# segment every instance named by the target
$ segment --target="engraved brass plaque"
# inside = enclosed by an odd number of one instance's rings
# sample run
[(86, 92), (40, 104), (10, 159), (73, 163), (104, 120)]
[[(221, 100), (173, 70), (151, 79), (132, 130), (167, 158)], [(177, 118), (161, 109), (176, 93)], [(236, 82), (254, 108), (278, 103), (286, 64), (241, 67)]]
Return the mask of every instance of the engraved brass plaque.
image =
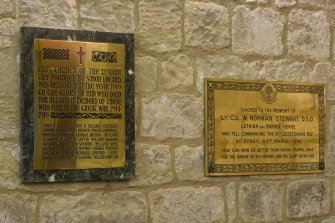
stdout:
[(325, 86), (320, 84), (313, 84), (243, 81), (215, 79), (205, 79), (205, 104), (206, 158), (206, 176), (242, 175), (271, 174), (318, 173), (325, 171), (326, 132), (325, 113), (326, 109), (325, 92)]
[(125, 44), (119, 44), (56, 40), (34, 39), (34, 107), (35, 127), (34, 150), (34, 170), (79, 169), (108, 168), (121, 167), (125, 166)]

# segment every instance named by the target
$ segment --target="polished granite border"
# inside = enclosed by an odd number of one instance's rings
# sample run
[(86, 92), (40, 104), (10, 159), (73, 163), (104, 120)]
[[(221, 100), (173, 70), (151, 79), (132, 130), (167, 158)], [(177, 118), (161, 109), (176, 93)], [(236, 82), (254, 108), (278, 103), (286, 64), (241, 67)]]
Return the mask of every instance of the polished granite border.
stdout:
[[(129, 179), (134, 178), (135, 166), (135, 122), (134, 73), (134, 35), (127, 33), (114, 33), (94, 31), (76, 30), (59, 29), (28, 27), (21, 27), (20, 39), (21, 47), (21, 65), (20, 69), (21, 91), (21, 179), (23, 183), (36, 182), (78, 181), (89, 181)], [(112, 43), (126, 44), (126, 67), (125, 71), (126, 85), (126, 109), (125, 113), (126, 119), (126, 127), (125, 166), (121, 168), (70, 170), (34, 170), (33, 166), (34, 158), (34, 64), (34, 38), (58, 40), (67, 40), (93, 42)]]

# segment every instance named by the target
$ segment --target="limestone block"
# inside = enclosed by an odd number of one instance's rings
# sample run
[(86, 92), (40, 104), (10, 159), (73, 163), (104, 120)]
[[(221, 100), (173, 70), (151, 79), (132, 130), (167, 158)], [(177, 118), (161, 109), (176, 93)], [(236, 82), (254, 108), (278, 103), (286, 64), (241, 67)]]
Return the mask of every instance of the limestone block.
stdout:
[(226, 187), (227, 206), (228, 214), (227, 219), (228, 217), (228, 223), (233, 223), (236, 217), (236, 208), (237, 210), (236, 203), (236, 183), (229, 183)]
[(310, 82), (310, 75), (308, 75), (311, 71), (307, 65), (303, 62), (299, 62), (292, 60), (268, 60), (263, 62), (263, 66), (261, 70), (260, 69), (261, 76), (265, 76), (266, 80), (273, 81), (283, 81), (304, 82)]
[[(329, 137), (332, 138), (330, 137), (334, 136), (335, 132), (335, 106), (333, 106), (335, 105), (331, 106), (329, 110), (330, 110), (329, 115)], [(334, 151), (335, 153), (335, 150)]]
[(34, 222), (35, 215), (35, 211), (37, 204), (37, 197), (34, 196), (21, 194), (17, 193), (9, 195), (1, 193), (0, 196), (0, 222), (9, 223), (29, 223)]
[(134, 32), (135, 28), (134, 19), (134, 3), (130, 0), (116, 0), (112, 1), (106, 0), (81, 0), (80, 11), (80, 19), (81, 23), (80, 25), (82, 29), (98, 30), (114, 32)]
[(275, 0), (275, 6), (281, 8), (289, 7), (293, 6), (297, 4), (296, 0)]
[(162, 72), (161, 77), (161, 84), (163, 88), (170, 89), (177, 87), (189, 87), (193, 85), (193, 70), (190, 58), (186, 55), (184, 55), (180, 54), (180, 55), (173, 56), (166, 61), (161, 62), (161, 68)]
[[(13, 3), (12, 0), (0, 0), (0, 16), (15, 16), (15, 8)], [(1, 25), (1, 21), (0, 23)]]
[[(0, 53), (0, 58), (1, 64), (0, 69), (0, 98), (2, 97), (1, 96), (5, 96), (18, 97), (19, 93), (19, 64), (16, 59), (15, 55), (8, 55), (4, 53)], [(1, 23), (0, 22), (0, 27), (1, 27)], [(0, 34), (1, 32), (1, 28), (0, 29)], [(16, 104), (16, 100), (15, 102), (15, 106)]]
[(279, 183), (265, 182), (253, 182), (251, 183), (244, 183), (240, 186), (239, 195), (239, 205), (240, 215), (245, 221), (250, 222), (270, 222), (281, 221), (282, 217), (282, 206), (283, 190)]
[(170, 93), (168, 94), (155, 95), (149, 98), (143, 98), (141, 101), (142, 109), (141, 116), (142, 118), (140, 130), (143, 137), (152, 137), (158, 140), (164, 140), (170, 138), (195, 139), (202, 137), (203, 127), (203, 119), (202, 100), (193, 96)]
[(151, 145), (139, 143), (140, 144), (136, 144), (136, 175), (135, 179), (130, 181), (130, 185), (135, 186), (157, 185), (164, 183), (171, 182), (173, 178), (171, 167), (171, 156), (169, 146), (163, 145)]
[(150, 203), (152, 220), (153, 223), (175, 223), (188, 222), (197, 223), (224, 222), (224, 208), (223, 193), (219, 187), (178, 187), (180, 188), (160, 189), (149, 194)]
[(268, 4), (268, 0), (258, 0), (258, 2), (257, 0), (258, 4)]
[(79, 195), (48, 195), (42, 200), (40, 216), (41, 222), (70, 222), (74, 223), (89, 222), (94, 222), (105, 223), (109, 222), (128, 223), (130, 222), (147, 223), (147, 207), (144, 194), (132, 191), (123, 191), (121, 192), (93, 193), (86, 193)]
[(182, 18), (181, 5), (179, 0), (143, 0), (139, 2), (139, 31), (138, 35), (139, 43), (140, 48), (144, 48), (146, 50), (150, 50), (155, 51), (159, 53), (164, 52), (177, 50), (181, 48), (182, 40)]
[(287, 212), (288, 216), (294, 218), (298, 218), (314, 216), (319, 216), (323, 214), (328, 214), (330, 207), (330, 182), (323, 180), (302, 180), (297, 182), (289, 183), (287, 191), (288, 207)]
[(335, 217), (333, 216), (330, 217), (330, 218), (322, 221), (321, 223), (335, 223)]
[(234, 53), (241, 54), (257, 54), (267, 56), (274, 56), (281, 55), (283, 51), (283, 46), (281, 38), (284, 26), (283, 25), (283, 18), (280, 13), (269, 8), (258, 8), (254, 10), (251, 10), (244, 6), (237, 6), (234, 11), (235, 13), (233, 17), (232, 26), (232, 48)]
[[(0, 114), (2, 118), (2, 120), (0, 124), (0, 140), (16, 138), (19, 137), (19, 124), (20, 126), (19, 119), (19, 113), (18, 108), (15, 108), (11, 102), (10, 104), (11, 97), (7, 97), (1, 96), (0, 99)], [(14, 105), (18, 107), (18, 104)]]
[(334, 100), (335, 98), (335, 67), (333, 67), (331, 63), (323, 62), (321, 62), (316, 64), (312, 72), (311, 73), (311, 79), (310, 77), (311, 82), (319, 83), (323, 83), (327, 84), (327, 90), (326, 95), (328, 100)]
[(185, 45), (193, 47), (208, 49), (218, 49), (229, 46), (230, 43), (229, 38), (229, 17), (228, 10), (223, 6), (217, 4), (211, 3), (203, 3), (199, 2), (187, 1), (185, 5), (185, 22), (184, 26), (185, 34)]
[[(0, 158), (0, 187), (10, 189), (16, 188), (20, 184), (19, 175), (19, 147), (18, 143), (11, 142), (5, 141), (0, 141), (0, 147), (1, 151)], [(0, 214), (1, 212), (1, 207), (0, 209)], [(1, 204), (1, 200), (0, 198), (0, 202)]]
[[(326, 155), (327, 153), (326, 160), (326, 171), (325, 175), (328, 176), (332, 177), (335, 176), (335, 166), (331, 164), (335, 163), (335, 141), (333, 140), (331, 140), (327, 145), (327, 150)], [(330, 116), (334, 116), (334, 112), (335, 107), (333, 106), (332, 105), (331, 112)], [(335, 117), (332, 117), (330, 123), (334, 123), (333, 118)], [(332, 133), (330, 133), (329, 136), (334, 134)], [(332, 125), (334, 124), (329, 124)]]
[(330, 39), (330, 32), (326, 14), (321, 11), (309, 11), (298, 9), (296, 9), (291, 11), (289, 15), (288, 30), (288, 38), (287, 36), (289, 53), (293, 55), (299, 55), (309, 57), (315, 59), (325, 59), (329, 57)]
[(194, 181), (200, 181), (204, 179), (204, 149), (201, 145), (201, 147), (197, 147), (181, 146), (182, 147), (177, 147), (175, 150), (175, 163), (176, 167), (175, 167), (178, 180), (182, 180), (183, 181), (187, 180)]
[[(317, 7), (327, 6), (327, 2), (328, 4), (327, 0), (299, 0), (299, 3), (302, 4), (310, 6), (319, 6)], [(330, 2), (333, 0), (328, 1)]]
[(155, 58), (147, 56), (148, 57), (136, 57), (135, 60), (135, 72), (136, 89), (135, 87), (136, 92), (148, 92), (152, 91), (156, 89), (157, 75), (157, 61)]
[(268, 0), (246, 0), (246, 3), (254, 3), (263, 4), (267, 4), (268, 2)]
[[(16, 27), (16, 23), (14, 19), (8, 18), (2, 18), (4, 19), (0, 19), (0, 49), (12, 47), (13, 43), (13, 42), (16, 38), (13, 36), (17, 33), (15, 31)], [(1, 7), (1, 4), (0, 6)], [(1, 11), (1, 8), (0, 9)]]
[[(0, 59), (1, 63), (0, 70), (0, 115), (1, 119), (0, 126), (0, 139), (15, 138), (19, 136), (19, 82), (19, 66), (14, 55), (6, 55), (0, 52)], [(0, 24), (0, 34), (1, 32), (1, 22)]]
[(295, 82), (316, 83), (325, 83), (328, 85), (327, 90), (327, 99), (332, 100), (335, 98), (335, 70), (331, 63), (324, 62), (316, 63), (315, 67), (311, 67), (304, 62), (298, 62), (294, 60), (268, 60), (263, 62), (262, 68), (260, 71), (260, 75), (265, 77), (268, 81), (291, 81)]
[(106, 187), (107, 183), (106, 181), (87, 181), (85, 182), (66, 182), (48, 183), (28, 184), (20, 184), (19, 186), (28, 191), (39, 192), (77, 192), (82, 190), (93, 189), (101, 189)]
[(206, 55), (202, 56), (197, 56), (197, 71), (196, 82), (198, 91), (203, 95), (204, 89), (204, 78), (209, 77), (217, 77), (231, 79), (250, 79), (248, 80), (255, 79), (262, 79), (265, 77), (260, 76), (255, 64), (246, 62), (239, 58), (234, 56), (224, 57), (217, 55)]
[(52, 28), (73, 28), (77, 26), (76, 0), (51, 0), (47, 1), (43, 0), (17, 0), (19, 15), (18, 13), (19, 20), (22, 25), (29, 26), (54, 27)]

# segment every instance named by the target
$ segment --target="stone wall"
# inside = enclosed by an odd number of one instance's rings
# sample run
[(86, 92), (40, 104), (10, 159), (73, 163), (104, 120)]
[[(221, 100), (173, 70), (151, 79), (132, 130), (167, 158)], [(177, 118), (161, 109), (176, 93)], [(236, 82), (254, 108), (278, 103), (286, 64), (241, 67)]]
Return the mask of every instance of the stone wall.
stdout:
[[(335, 223), (335, 154), (334, 150), (335, 76), (335, 37), (334, 33), (335, 1), (330, 0), (28, 0), (0, 0), (0, 222), (12, 223), (53, 222), (102, 222), (133, 223), (150, 222), (155, 223), (235, 222)], [(99, 30), (115, 32), (135, 32), (136, 47), (136, 178), (129, 181), (38, 184), (21, 184), (19, 176), (20, 133), (19, 116), (19, 29), (21, 25), (61, 28)], [(211, 178), (204, 177), (203, 98), (203, 77), (221, 77), (234, 79), (310, 82), (328, 83), (327, 97), (329, 132), (328, 136), (327, 173), (323, 174), (229, 177)]]

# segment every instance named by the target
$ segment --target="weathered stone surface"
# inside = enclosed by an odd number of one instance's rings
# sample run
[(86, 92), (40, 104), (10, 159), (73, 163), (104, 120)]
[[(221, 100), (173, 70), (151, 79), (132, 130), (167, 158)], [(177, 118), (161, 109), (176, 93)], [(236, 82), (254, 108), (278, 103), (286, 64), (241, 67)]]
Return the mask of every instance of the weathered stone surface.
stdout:
[(203, 94), (203, 89), (204, 83), (203, 79), (207, 77), (217, 77), (231, 79), (237, 79), (241, 78), (246, 79), (263, 79), (264, 77), (260, 75), (257, 69), (255, 64), (246, 62), (239, 58), (234, 56), (224, 57), (217, 55), (206, 55), (197, 57), (197, 77), (196, 81), (197, 83), (197, 88), (200, 93)]
[(148, 92), (152, 91), (156, 89), (157, 75), (157, 61), (155, 58), (147, 56), (148, 57), (136, 57), (135, 60), (135, 73), (136, 71), (135, 78), (136, 88), (134, 89), (138, 92)]
[(228, 217), (228, 223), (233, 223), (236, 217), (236, 208), (237, 210), (236, 203), (236, 183), (230, 183), (226, 186), (226, 190), (227, 204), (228, 214), (227, 219)]
[(47, 1), (41, 0), (18, 0), (19, 21), (22, 25), (29, 26), (51, 27), (58, 28), (73, 28), (77, 26), (76, 17), (76, 1), (72, 0), (51, 0)]
[(139, 32), (138, 36), (140, 49), (141, 48), (148, 50), (152, 50), (161, 53), (161, 52), (172, 51), (177, 50), (181, 48), (182, 40), (182, 20), (181, 5), (178, 0), (142, 0), (139, 4)]
[(80, 11), (81, 26), (83, 29), (98, 30), (114, 32), (134, 32), (135, 28), (134, 19), (134, 3), (130, 0), (116, 0), (112, 1), (106, 0), (81, 0)]
[[(1, 63), (0, 70), (0, 97), (5, 96), (18, 97), (19, 93), (19, 64), (15, 58), (16, 54), (15, 49), (13, 55), (7, 55), (4, 53), (0, 53), (0, 59)], [(17, 102), (18, 101), (14, 100), (15, 106), (17, 106)], [(0, 27), (0, 31), (1, 33), (1, 29)], [(1, 28), (1, 23), (0, 26)]]
[(3, 48), (7, 48), (12, 46), (13, 45), (13, 41), (17, 38), (14, 37), (15, 33), (16, 23), (14, 19), (8, 18), (2, 18), (4, 19), (0, 19), (0, 49)]
[(180, 188), (162, 189), (149, 193), (152, 221), (154, 223), (171, 223), (190, 222), (195, 223), (224, 222), (224, 208), (223, 193), (219, 187), (178, 187)]
[(201, 145), (201, 147), (196, 147), (180, 146), (182, 147), (177, 147), (175, 150), (175, 165), (176, 173), (178, 180), (182, 180), (182, 181), (186, 180), (195, 181), (200, 181), (204, 179), (204, 149)]
[(328, 83), (330, 79), (330, 76), (334, 74), (334, 69), (331, 63), (321, 62), (321, 63), (317, 63), (313, 69), (310, 75), (307, 75), (307, 80), (309, 80), (311, 82), (324, 83)]
[(97, 182), (91, 181), (88, 181), (84, 182), (65, 182), (49, 183), (25, 184), (21, 184), (17, 186), (24, 189), (24, 190), (36, 192), (76, 192), (81, 190), (94, 189), (100, 189), (105, 188), (107, 184), (106, 181), (95, 181)]
[(280, 8), (289, 7), (293, 6), (297, 4), (296, 0), (275, 0), (275, 6)]
[(295, 223), (319, 223), (320, 222), (318, 218), (317, 221), (313, 220), (314, 219), (309, 219), (309, 220), (294, 222)]
[(48, 195), (42, 200), (40, 218), (42, 222), (71, 222), (75, 223), (88, 222), (100, 222), (98, 223), (111, 222), (125, 223), (134, 222), (139, 222), (147, 223), (147, 207), (144, 194), (132, 191), (123, 191), (121, 192), (93, 193), (85, 193), (81, 195), (61, 195), (57, 196), (53, 195)]
[(270, 222), (281, 221), (282, 217), (282, 208), (283, 190), (279, 183), (263, 182), (258, 182), (256, 183), (244, 183), (240, 186), (239, 195), (239, 205), (240, 215), (245, 221), (250, 222)]
[[(15, 8), (13, 3), (12, 0), (0, 0), (0, 16), (15, 16)], [(0, 23), (1, 25), (1, 21)]]
[(298, 218), (306, 217), (311, 216), (319, 216), (328, 213), (330, 208), (330, 182), (323, 180), (304, 180), (300, 181), (294, 182), (288, 185), (288, 194), (287, 192), (288, 206), (287, 213), (289, 217)]
[(311, 69), (303, 62), (299, 62), (292, 60), (268, 60), (263, 62), (263, 66), (261, 70), (260, 71), (261, 76), (265, 77), (267, 79), (265, 80), (274, 81), (285, 81), (306, 82), (310, 82), (310, 75), (308, 75), (311, 71)]
[[(334, 136), (335, 132), (335, 107), (334, 105), (330, 107), (329, 112), (330, 110), (329, 115), (329, 134), (330, 138), (332, 136)], [(335, 150), (334, 151), (335, 153)]]
[[(0, 115), (1, 119), (0, 126), (0, 139), (17, 138), (19, 135), (19, 81), (19, 70), (18, 68), (19, 66), (14, 56), (16, 56), (15, 54), (7, 55), (0, 53), (0, 59), (1, 63), (0, 70)], [(10, 49), (15, 52), (15, 49)], [(0, 33), (2, 29), (0, 28)]]
[[(0, 147), (1, 151), (0, 156), (0, 187), (11, 189), (16, 188), (19, 184), (19, 152), (19, 145), (16, 143), (12, 142), (0, 141)], [(1, 207), (0, 209), (0, 214), (1, 212)], [(1, 200), (0, 198), (0, 202), (1, 204)]]
[(310, 79), (311, 82), (319, 83), (323, 83), (327, 84), (327, 91), (326, 95), (328, 100), (334, 100), (335, 98), (335, 69), (332, 65), (331, 63), (322, 62), (317, 64), (316, 64), (313, 71), (311, 72)]
[(267, 4), (268, 2), (268, 0), (246, 0), (246, 3), (254, 3), (263, 4)]
[(130, 181), (130, 185), (135, 186), (157, 185), (164, 183), (171, 182), (173, 178), (171, 167), (171, 156), (169, 146), (163, 145), (151, 145), (139, 143), (140, 144), (136, 144), (136, 175), (135, 179)]
[(195, 139), (202, 137), (203, 127), (203, 123), (202, 100), (193, 96), (177, 94), (172, 93), (170, 94), (163, 94), (141, 99), (142, 107), (142, 118), (140, 131), (142, 136), (147, 137), (152, 137), (158, 140), (162, 140), (170, 138)]
[(316, 83), (328, 83), (327, 94), (327, 98), (331, 100), (335, 98), (335, 70), (332, 64), (324, 62), (318, 63), (314, 68), (310, 66), (304, 62), (299, 62), (292, 60), (279, 60), (277, 61), (269, 60), (263, 62), (263, 66), (260, 71), (260, 75), (271, 81), (291, 81), (295, 82)]
[(326, 14), (324, 12), (320, 11), (315, 12), (297, 9), (291, 11), (289, 15), (288, 30), (288, 45), (289, 53), (293, 55), (299, 55), (313, 58), (318, 59), (323, 58), (325, 59), (329, 57), (330, 39), (330, 33), (329, 26), (327, 20)]
[[(14, 98), (8, 95), (0, 95), (0, 112), (2, 119), (0, 125), (0, 139), (5, 139), (19, 137), (19, 107), (18, 97), (14, 97)], [(2, 93), (0, 89), (0, 94)]]
[[(293, 223), (316, 223), (315, 222), (312, 218), (312, 220), (308, 220), (295, 222)], [(319, 223), (319, 221), (316, 222), (317, 223)]]
[(162, 72), (161, 77), (161, 84), (164, 88), (169, 89), (171, 89), (177, 87), (189, 87), (193, 85), (193, 70), (190, 58), (186, 55), (177, 55), (170, 58), (166, 61), (161, 62), (161, 68)]
[(212, 3), (203, 3), (199, 2), (187, 1), (185, 5), (185, 22), (184, 26), (185, 34), (185, 45), (193, 47), (196, 47), (208, 49), (218, 49), (229, 46), (230, 43), (229, 38), (229, 17), (228, 10), (223, 6)]
[(258, 0), (258, 2), (257, 0), (258, 4), (268, 4), (268, 0)]
[(322, 221), (321, 223), (335, 223), (335, 217), (333, 216), (328, 219)]
[(232, 34), (232, 48), (234, 53), (243, 54), (256, 54), (272, 56), (280, 55), (283, 51), (283, 47), (281, 37), (284, 26), (283, 25), (283, 18), (280, 13), (273, 10), (269, 8), (258, 8), (253, 11), (244, 6), (237, 6), (234, 11)]
[[(325, 175), (327, 176), (334, 177), (335, 175), (335, 166), (331, 164), (335, 163), (335, 141), (333, 140), (332, 140), (327, 144), (326, 159), (326, 171)], [(334, 122), (334, 117), (335, 107), (333, 106), (332, 105), (331, 112), (332, 114), (329, 115), (332, 116), (330, 123), (335, 123)], [(328, 135), (334, 135), (334, 133), (332, 132)], [(333, 124), (329, 124), (331, 125)]]
[(1, 193), (0, 194), (0, 222), (7, 223), (29, 223), (34, 222), (35, 215), (35, 211), (37, 204), (37, 198), (34, 196), (21, 194), (17, 193), (9, 195)]
[(16, 222), (25, 223), (29, 223), (34, 222), (35, 215), (35, 211), (37, 204), (37, 198), (34, 196), (16, 193), (11, 195), (0, 193), (0, 222), (7, 223), (18, 223)]
[[(299, 3), (302, 4), (310, 6), (319, 6), (317, 7), (327, 6), (328, 0), (299, 0)], [(333, 0), (328, 1), (330, 2)]]

